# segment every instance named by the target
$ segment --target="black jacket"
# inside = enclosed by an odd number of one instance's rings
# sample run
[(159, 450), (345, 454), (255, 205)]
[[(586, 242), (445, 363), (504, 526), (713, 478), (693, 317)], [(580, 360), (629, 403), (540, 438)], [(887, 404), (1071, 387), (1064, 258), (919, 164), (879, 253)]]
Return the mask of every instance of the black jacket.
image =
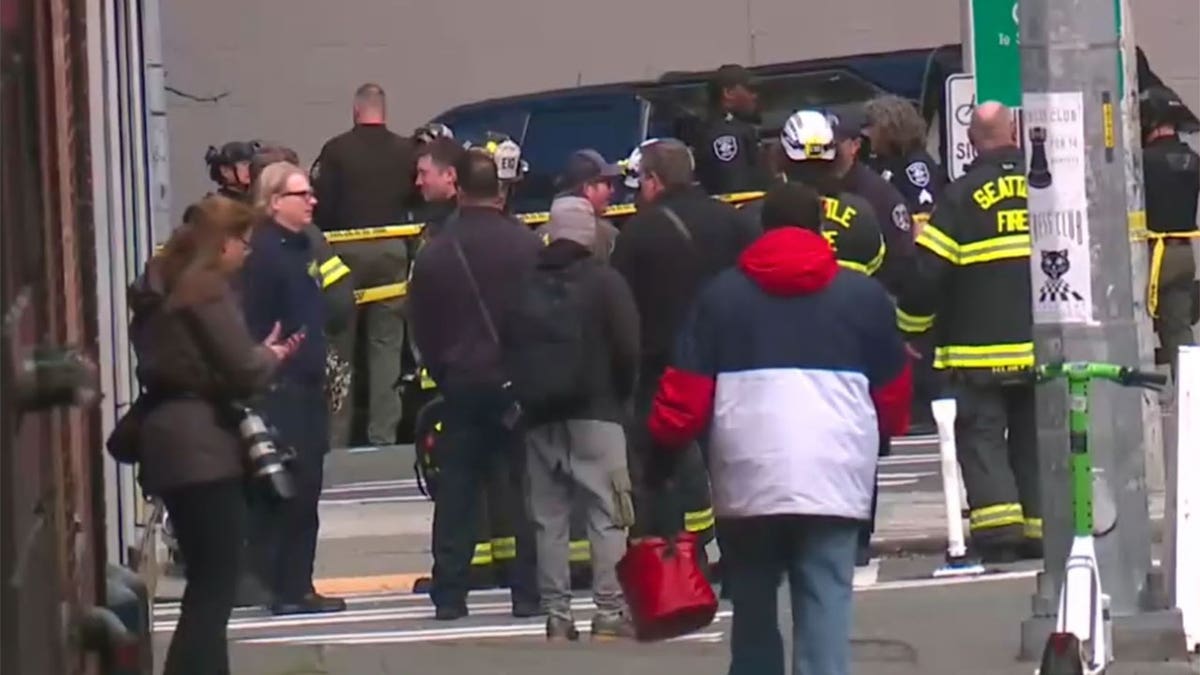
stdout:
[[(760, 228), (732, 206), (709, 197), (700, 188), (693, 186), (666, 192), (653, 203), (639, 207), (639, 211), (624, 224), (611, 257), (611, 264), (627, 280), (637, 304), (642, 324), (642, 373), (652, 377), (665, 365), (683, 317), (702, 284), (721, 271), (734, 265), (739, 255), (758, 235)], [(686, 226), (691, 238), (685, 238), (664, 212), (664, 207), (671, 209)]]
[(882, 266), (876, 275), (892, 294), (898, 294), (914, 273), (916, 251), (912, 232), (912, 218), (904, 198), (897, 189), (864, 164), (856, 163), (843, 179), (843, 190), (860, 196), (870, 204), (875, 212), (887, 248)]
[[(1030, 267), (1030, 238), (1027, 211), (1027, 184), (1024, 153), (1016, 146), (982, 152), (963, 177), (948, 186), (917, 240), (919, 253), (919, 283), (910, 286), (910, 293), (900, 301), (901, 309), (913, 317), (934, 317), (932, 321), (937, 342), (933, 367), (1004, 376), (1029, 368), (1034, 364)], [(1041, 261), (1044, 269), (1048, 262), (1069, 263), (1064, 253), (1059, 261)]]
[(318, 198), (314, 221), (324, 231), (359, 228), (401, 223), (407, 220), (414, 189), (415, 167), (415, 150), (412, 140), (393, 133), (384, 125), (357, 125), (352, 129), (334, 138), (324, 145), (312, 169), (314, 187)]
[(905, 156), (891, 157), (877, 157), (872, 161), (873, 168), (903, 196), (915, 220), (926, 220), (936, 201), (948, 182), (941, 167), (923, 148)]
[[(596, 258), (587, 247), (568, 239), (557, 239), (541, 250), (538, 255), (537, 266), (539, 270), (565, 270), (582, 284), (589, 320), (586, 344), (594, 346), (588, 365), (587, 385), (590, 393), (586, 407), (572, 414), (570, 418), (626, 423), (626, 404), (631, 400), (636, 380), (640, 342), (640, 329), (637, 308), (628, 285), (620, 274)], [(532, 424), (565, 420), (547, 420), (529, 419)]]
[[(431, 375), (443, 390), (464, 387), (499, 385), (506, 380), (502, 371), (499, 345), (488, 327), (480, 302), (484, 304), (496, 331), (502, 335), (504, 320), (523, 276), (534, 267), (541, 242), (526, 225), (494, 209), (472, 206), (460, 207), (458, 217), (445, 225), (440, 233), (423, 247), (415, 261), (408, 296), (408, 308), (415, 345)], [(476, 294), (456, 250), (456, 242), (460, 246), (482, 297)]]
[(1185, 232), (1196, 230), (1197, 195), (1200, 190), (1200, 157), (1176, 135), (1157, 139), (1146, 145), (1143, 154), (1145, 193), (1145, 206), (1148, 229), (1155, 232)]
[(759, 145), (757, 129), (751, 124), (730, 113), (716, 112), (703, 123), (695, 140), (696, 176), (705, 190), (711, 194), (728, 194), (762, 189), (765, 177), (759, 162)]

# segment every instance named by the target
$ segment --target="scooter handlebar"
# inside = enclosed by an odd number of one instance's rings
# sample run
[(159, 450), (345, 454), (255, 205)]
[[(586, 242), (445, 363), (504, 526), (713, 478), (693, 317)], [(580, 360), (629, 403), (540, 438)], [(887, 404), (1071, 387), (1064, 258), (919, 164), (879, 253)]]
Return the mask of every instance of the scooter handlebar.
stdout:
[(1123, 383), (1129, 386), (1136, 386), (1154, 389), (1158, 389), (1166, 386), (1168, 382), (1168, 376), (1162, 373), (1141, 371), (1132, 369), (1127, 369), (1124, 374)]
[(1094, 380), (1099, 379), (1111, 381), (1124, 386), (1133, 386), (1151, 389), (1160, 389), (1166, 386), (1168, 379), (1166, 375), (1155, 372), (1139, 370), (1113, 364), (1082, 362), (1042, 364), (1035, 369), (1036, 381), (1040, 383), (1059, 378), (1074, 380)]

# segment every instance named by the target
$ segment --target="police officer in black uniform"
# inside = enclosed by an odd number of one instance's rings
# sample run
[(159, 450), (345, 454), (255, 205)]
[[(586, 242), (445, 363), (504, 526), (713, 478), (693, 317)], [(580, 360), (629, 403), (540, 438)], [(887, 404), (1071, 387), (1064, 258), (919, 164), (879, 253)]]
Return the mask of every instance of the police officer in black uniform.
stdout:
[[(865, 120), (860, 158), (897, 189), (904, 198), (912, 216), (915, 233), (926, 223), (937, 199), (946, 185), (947, 179), (941, 167), (925, 149), (926, 123), (911, 101), (892, 95), (885, 95), (869, 101), (864, 108)], [(914, 360), (914, 398), (910, 434), (931, 433), (936, 430), (932, 416), (930, 402), (940, 395), (940, 385), (932, 367), (933, 338), (931, 328), (901, 315), (900, 326), (917, 355)]]
[(217, 186), (216, 194), (248, 204), (252, 201), (251, 189), (252, 183), (251, 178), (250, 163), (259, 150), (257, 142), (231, 141), (218, 148), (210, 146), (206, 152), (205, 161), (209, 169), (209, 177)]
[(865, 125), (862, 130), (863, 142), (859, 158), (896, 188), (905, 199), (917, 228), (927, 220), (937, 198), (947, 183), (944, 171), (925, 148), (926, 125), (924, 120), (911, 102), (898, 96), (886, 95), (869, 101), (864, 107)]
[(830, 116), (837, 144), (837, 155), (834, 161), (835, 170), (840, 177), (842, 190), (860, 196), (870, 203), (879, 221), (887, 248), (882, 267), (876, 275), (893, 296), (899, 296), (915, 273), (915, 249), (912, 217), (904, 198), (897, 189), (861, 162), (859, 156), (865, 119), (861, 110), (849, 109)]
[(1200, 191), (1200, 156), (1180, 139), (1177, 128), (1188, 111), (1177, 95), (1165, 86), (1149, 87), (1141, 96), (1141, 118), (1144, 148), (1143, 157), (1147, 227), (1151, 232), (1177, 235), (1153, 239), (1151, 251), (1150, 307), (1162, 347), (1159, 360), (1170, 364), (1174, 373), (1179, 345), (1194, 342), (1192, 327), (1195, 322), (1195, 283), (1196, 269), (1191, 241), (1186, 235), (1197, 231), (1197, 198)]
[(696, 162), (696, 177), (709, 194), (723, 194), (759, 190), (764, 187), (765, 177), (759, 164), (759, 150), (757, 98), (751, 73), (740, 65), (724, 65), (718, 69), (709, 84), (710, 114), (703, 123), (695, 139), (690, 139)]

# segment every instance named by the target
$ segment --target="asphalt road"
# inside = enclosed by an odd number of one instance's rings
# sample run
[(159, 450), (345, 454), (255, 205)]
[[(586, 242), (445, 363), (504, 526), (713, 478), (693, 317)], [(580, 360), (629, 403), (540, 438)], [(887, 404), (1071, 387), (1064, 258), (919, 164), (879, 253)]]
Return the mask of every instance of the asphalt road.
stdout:
[[(413, 472), (413, 446), (397, 446), (388, 448), (332, 452), (326, 466), (326, 486), (322, 494), (322, 503), (326, 505), (384, 504), (427, 501), (418, 488)], [(893, 493), (916, 492), (940, 492), (941, 484), (936, 437), (909, 437), (895, 440), (891, 456), (882, 459), (879, 476), (880, 491)]]

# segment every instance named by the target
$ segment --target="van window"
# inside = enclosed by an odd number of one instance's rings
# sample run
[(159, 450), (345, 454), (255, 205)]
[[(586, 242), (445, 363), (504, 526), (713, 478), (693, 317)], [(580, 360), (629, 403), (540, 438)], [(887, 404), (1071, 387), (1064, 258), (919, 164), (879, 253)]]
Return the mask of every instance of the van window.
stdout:
[(463, 141), (482, 142), (488, 132), (503, 133), (519, 141), (523, 133), (528, 115), (525, 109), (509, 105), (503, 106), (484, 106), (442, 116), (438, 120), (451, 128), (457, 140)]
[(610, 163), (623, 159), (639, 141), (642, 103), (632, 95), (586, 97), (538, 106), (531, 111), (522, 146), (522, 156), (529, 166), (529, 171), (517, 192), (517, 209), (545, 210), (558, 190), (556, 182), (570, 153), (581, 148), (592, 148), (600, 152)]
[[(848, 71), (842, 70), (829, 70), (808, 73), (767, 76), (758, 79), (759, 105), (762, 119), (760, 127), (764, 136), (772, 136), (778, 133), (789, 116), (797, 110), (808, 108), (822, 109), (852, 103), (864, 103), (885, 91)], [(651, 136), (677, 136), (688, 142), (687, 136), (708, 113), (707, 86), (700, 82), (666, 87), (645, 92), (645, 97), (652, 101), (649, 131)]]

